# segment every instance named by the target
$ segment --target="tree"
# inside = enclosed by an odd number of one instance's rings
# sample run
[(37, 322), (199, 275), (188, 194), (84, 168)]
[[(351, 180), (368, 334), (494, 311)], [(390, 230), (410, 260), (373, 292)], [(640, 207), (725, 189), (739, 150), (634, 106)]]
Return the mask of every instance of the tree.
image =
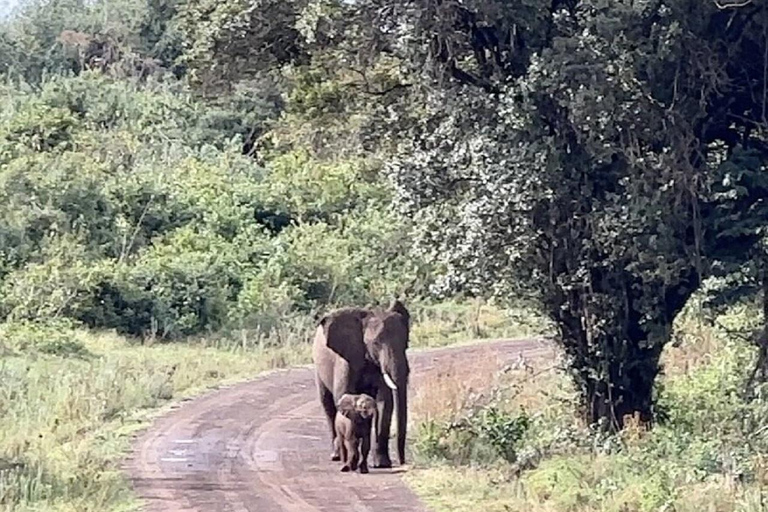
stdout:
[(177, 76), (183, 75), (184, 68), (176, 65), (175, 61), (182, 51), (179, 35), (171, 23), (177, 13), (177, 0), (101, 0), (90, 2), (78, 0), (24, 0), (13, 15), (0, 21), (0, 74), (21, 79), (36, 86), (48, 76), (59, 74), (78, 74), (84, 70), (96, 68), (124, 77), (145, 77), (162, 69), (172, 70)]
[(413, 218), (421, 250), (447, 269), (443, 280), (444, 290), (492, 291), (509, 296), (526, 293), (538, 301), (560, 329), (558, 339), (570, 359), (570, 370), (582, 396), (587, 419), (620, 429), (627, 414), (639, 413), (648, 422), (653, 416), (653, 388), (662, 349), (668, 341), (673, 320), (703, 279), (724, 266), (744, 261), (768, 220), (767, 204), (765, 63), (749, 56), (765, 55), (768, 20), (763, 3), (733, 10), (687, 0), (673, 0), (628, 4), (617, 1), (546, 2), (472, 2), (415, 0), (384, 3), (372, 0), (354, 3), (354, 11), (387, 42), (365, 46), (404, 59), (421, 109), (399, 119), (399, 157), (388, 166), (403, 210)]

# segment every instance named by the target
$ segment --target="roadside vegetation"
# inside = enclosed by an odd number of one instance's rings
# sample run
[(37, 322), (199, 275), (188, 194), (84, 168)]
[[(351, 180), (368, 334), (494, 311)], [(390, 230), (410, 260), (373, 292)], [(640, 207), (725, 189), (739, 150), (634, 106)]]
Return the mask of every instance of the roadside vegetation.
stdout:
[(438, 508), (565, 510), (759, 510), (763, 507), (765, 390), (768, 373), (768, 259), (765, 242), (768, 211), (766, 62), (768, 6), (765, 2), (549, 0), (356, 0), (22, 0), (0, 19), (0, 507), (12, 510), (120, 510), (132, 502), (118, 466), (132, 432), (163, 405), (209, 386), (305, 361), (315, 316), (336, 306), (381, 304), (400, 296), (412, 311), (415, 348), (487, 338), (551, 334), (561, 352), (558, 369), (477, 368), (482, 380), (471, 385), (442, 377), (424, 391), (446, 399), (419, 402), (411, 427), (419, 469), (409, 477), (417, 490)]
[(476, 373), (494, 378), (434, 379), (417, 393), (412, 427), (414, 467), (406, 476), (408, 483), (437, 512), (530, 510), (534, 512), (561, 511), (649, 512), (663, 510), (686, 511), (765, 511), (768, 404), (765, 385), (748, 385), (755, 363), (755, 351), (740, 333), (752, 331), (761, 321), (756, 303), (748, 301), (732, 307), (718, 317), (717, 326), (702, 321), (700, 311), (691, 306), (676, 322), (673, 343), (662, 357), (664, 372), (657, 382), (657, 423), (651, 431), (641, 422), (632, 419), (620, 433), (606, 433), (589, 425), (577, 412), (578, 394), (566, 375), (563, 358), (530, 360), (524, 368), (490, 362)]
[(55, 353), (5, 356), (0, 363), (0, 416), (0, 507), (4, 510), (98, 511), (126, 509), (134, 503), (125, 475), (120, 472), (120, 461), (126, 456), (132, 434), (166, 403), (201, 392), (212, 385), (244, 379), (269, 369), (309, 361), (304, 340), (278, 348), (215, 347), (199, 344), (143, 346), (132, 343), (117, 335), (88, 333), (83, 331), (27, 333), (40, 337), (56, 348)]

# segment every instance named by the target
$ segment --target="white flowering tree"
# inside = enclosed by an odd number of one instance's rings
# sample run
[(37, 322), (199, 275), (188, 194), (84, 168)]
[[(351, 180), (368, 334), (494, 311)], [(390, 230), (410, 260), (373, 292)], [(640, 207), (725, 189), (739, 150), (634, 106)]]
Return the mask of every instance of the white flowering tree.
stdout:
[(647, 422), (653, 418), (653, 388), (662, 349), (669, 339), (673, 320), (705, 277), (749, 260), (768, 218), (768, 184), (766, 131), (766, 14), (763, 2), (734, 8), (686, 0), (634, 2), (587, 0), (573, 3), (424, 0), (389, 2), (389, 8), (372, 1), (354, 3), (384, 33), (398, 34), (388, 49), (410, 70), (412, 109), (397, 117), (398, 153), (387, 165), (404, 211), (412, 217), (420, 251), (442, 264), (444, 290), (460, 289), (509, 297), (525, 294), (535, 299), (558, 326), (558, 340), (569, 357), (572, 376), (582, 394), (585, 416), (610, 428), (622, 428), (625, 415), (638, 414)]

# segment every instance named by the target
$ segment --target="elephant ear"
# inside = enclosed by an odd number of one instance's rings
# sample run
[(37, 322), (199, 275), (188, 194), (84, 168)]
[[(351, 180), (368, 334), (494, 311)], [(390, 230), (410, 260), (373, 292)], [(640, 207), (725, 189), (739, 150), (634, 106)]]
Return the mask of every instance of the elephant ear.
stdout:
[(361, 365), (365, 359), (366, 349), (363, 340), (363, 321), (368, 316), (365, 310), (354, 308), (344, 308), (325, 315), (319, 322), (324, 331), (327, 346), (346, 360)]
[(389, 310), (392, 312), (397, 313), (404, 317), (405, 321), (409, 323), (410, 321), (410, 316), (409, 312), (403, 303), (398, 299), (394, 299), (389, 306)]
[(356, 402), (355, 397), (349, 394), (343, 394), (337, 403), (337, 410), (344, 416), (351, 419), (355, 416), (356, 412)]
[(398, 314), (402, 319), (405, 330), (405, 348), (407, 349), (409, 345), (410, 316), (409, 312), (403, 303), (398, 299), (394, 299), (390, 304), (389, 308), (389, 312)]

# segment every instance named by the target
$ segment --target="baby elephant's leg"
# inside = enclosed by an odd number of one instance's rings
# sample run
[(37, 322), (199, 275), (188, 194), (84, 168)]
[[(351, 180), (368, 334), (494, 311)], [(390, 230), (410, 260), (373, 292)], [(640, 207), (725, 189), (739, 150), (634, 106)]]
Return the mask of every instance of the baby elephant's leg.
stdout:
[(361, 443), (360, 456), (361, 458), (359, 466), (360, 470), (360, 473), (369, 473), (367, 461), (370, 448), (370, 432), (369, 434), (362, 437)]
[(359, 461), (359, 440), (356, 438), (346, 440), (346, 449), (348, 453), (349, 459), (349, 467), (351, 471), (357, 470)]
[(346, 472), (350, 471), (349, 458), (349, 454), (347, 448), (346, 442), (342, 439), (341, 435), (337, 435), (336, 440), (336, 444), (339, 450), (340, 458), (343, 463), (341, 470), (342, 472)]

